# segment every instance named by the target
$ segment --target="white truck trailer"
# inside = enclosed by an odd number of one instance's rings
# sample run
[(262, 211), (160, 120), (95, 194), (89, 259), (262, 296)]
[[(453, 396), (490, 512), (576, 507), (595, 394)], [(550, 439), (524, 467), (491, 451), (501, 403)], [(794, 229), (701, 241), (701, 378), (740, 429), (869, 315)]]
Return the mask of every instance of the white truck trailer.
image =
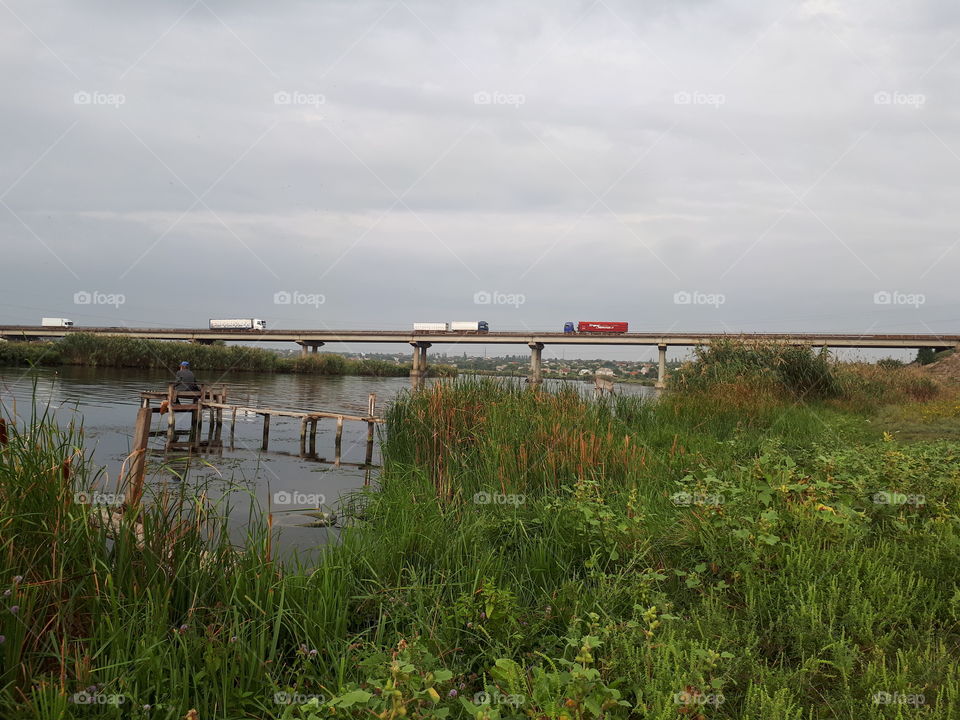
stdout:
[(67, 327), (73, 327), (75, 323), (71, 320), (66, 318), (56, 318), (44, 317), (41, 321), (41, 327), (56, 327), (60, 328)]
[(450, 331), (469, 332), (489, 332), (489, 324), (485, 321), (454, 321), (450, 323)]
[(209, 319), (209, 329), (231, 329), (254, 330), (266, 330), (266, 323), (264, 320), (255, 318), (233, 318), (229, 319)]
[(425, 322), (420, 323), (413, 323), (413, 331), (440, 332), (444, 332), (449, 330), (448, 324), (444, 322), (439, 323), (435, 322)]

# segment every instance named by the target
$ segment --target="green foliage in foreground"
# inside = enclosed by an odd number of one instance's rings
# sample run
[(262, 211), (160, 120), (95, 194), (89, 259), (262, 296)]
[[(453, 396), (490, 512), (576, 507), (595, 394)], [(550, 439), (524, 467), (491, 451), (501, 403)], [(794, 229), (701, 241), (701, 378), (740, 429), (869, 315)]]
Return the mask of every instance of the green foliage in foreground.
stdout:
[[(331, 353), (320, 353), (294, 358), (281, 356), (266, 349), (239, 345), (209, 345), (151, 340), (119, 336), (99, 336), (76, 332), (54, 342), (0, 342), (0, 366), (25, 366), (36, 365), (51, 366), (72, 365), (98, 367), (162, 368), (175, 371), (181, 361), (188, 360), (195, 371), (242, 371), (369, 376), (408, 376), (411, 365), (391, 363), (374, 359), (354, 359)], [(440, 377), (454, 376), (457, 369), (446, 365), (428, 365), (430, 375)]]
[[(12, 591), (0, 603), (0, 716), (28, 718), (184, 718), (191, 709), (206, 718), (670, 718), (944, 718), (960, 716), (960, 584), (960, 447), (940, 441), (904, 445), (872, 428), (868, 419), (825, 407), (790, 403), (747, 407), (710, 394), (676, 393), (654, 404), (627, 397), (606, 405), (484, 381), (440, 385), (398, 400), (389, 412), (381, 491), (367, 495), (361, 518), (313, 571), (280, 567), (270, 556), (268, 534), (256, 516), (245, 548), (231, 552), (210, 509), (197, 497), (159, 495), (144, 515), (147, 542), (138, 550), (129, 517), (114, 541), (89, 521), (92, 509), (71, 502), (75, 485), (89, 486), (95, 472), (78, 454), (82, 439), (76, 427), (59, 430), (40, 417), (14, 426), (0, 457), (0, 587)], [(70, 699), (88, 689), (96, 704), (80, 705)]]

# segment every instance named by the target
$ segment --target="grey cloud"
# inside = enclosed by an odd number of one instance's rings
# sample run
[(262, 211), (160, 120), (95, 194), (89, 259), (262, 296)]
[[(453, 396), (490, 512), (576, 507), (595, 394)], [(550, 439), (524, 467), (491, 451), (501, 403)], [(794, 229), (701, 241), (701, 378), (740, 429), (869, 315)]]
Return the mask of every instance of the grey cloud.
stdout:
[[(447, 3), (165, 3), (144, 6), (95, 2), (76, 7), (20, 1), (7, 4), (32, 31), (1, 8), (0, 194), (16, 181), (0, 208), (0, 322), (30, 322), (41, 314), (60, 315), (75, 288), (115, 288), (131, 297), (119, 313), (123, 322), (196, 322), (241, 307), (278, 325), (401, 327), (421, 317), (476, 316), (471, 294), (482, 289), (525, 293), (524, 307), (483, 309), (495, 327), (553, 327), (569, 319), (615, 317), (645, 328), (881, 330), (948, 329), (958, 322), (952, 307), (960, 153), (955, 82), (960, 66), (959, 11), (946, 1), (879, 7), (866, 2), (686, 3), (569, 2), (538, 5)], [(877, 306), (871, 296), (882, 289), (925, 292), (931, 301), (916, 312)], [(272, 293), (284, 288), (324, 293), (328, 301), (317, 311), (272, 306)], [(671, 299), (678, 290), (726, 293), (729, 301), (719, 308), (679, 307)], [(120, 106), (74, 103), (76, 92), (124, 95)], [(302, 94), (303, 102), (276, 103), (276, 93)]]

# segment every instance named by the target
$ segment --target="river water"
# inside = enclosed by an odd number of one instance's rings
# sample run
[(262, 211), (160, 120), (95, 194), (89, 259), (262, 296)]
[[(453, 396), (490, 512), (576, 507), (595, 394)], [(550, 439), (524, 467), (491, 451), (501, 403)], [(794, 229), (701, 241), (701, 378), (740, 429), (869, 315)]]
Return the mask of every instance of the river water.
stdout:
[[(331, 419), (318, 422), (317, 459), (299, 456), (299, 418), (272, 417), (268, 452), (261, 452), (262, 417), (239, 414), (234, 435), (230, 434), (229, 413), (225, 413), (221, 441), (186, 460), (186, 451), (165, 451), (166, 417), (154, 414), (149, 471), (150, 483), (180, 483), (184, 474), (190, 483), (203, 484), (210, 497), (228, 499), (234, 520), (231, 531), (239, 540), (252, 503), (264, 509), (271, 505), (277, 547), (309, 556), (311, 550), (336, 537), (337, 527), (315, 527), (316, 519), (303, 513), (318, 506), (335, 509), (341, 497), (376, 481), (380, 455), (375, 445), (372, 466), (364, 466), (367, 426), (360, 422), (344, 422), (341, 464), (333, 464), (336, 421)], [(74, 419), (83, 423), (86, 453), (106, 469), (98, 485), (104, 493), (113, 493), (119, 471), (130, 450), (141, 390), (164, 390), (171, 376), (163, 370), (64, 367), (30, 370), (0, 367), (0, 402), (4, 414), (29, 418), (32, 403), (52, 409), (61, 426)], [(228, 385), (228, 403), (246, 406), (301, 411), (327, 411), (366, 415), (369, 393), (377, 394), (377, 414), (382, 416), (386, 404), (411, 385), (408, 378), (339, 377), (277, 374), (227, 373), (207, 378), (201, 372), (198, 381)], [(618, 392), (649, 395), (653, 389), (637, 385), (620, 385)], [(189, 428), (189, 413), (178, 415), (177, 429)], [(545, 381), (546, 389), (558, 387), (560, 381)], [(577, 388), (588, 390), (588, 383), (574, 383)], [(206, 425), (199, 438), (207, 439)]]

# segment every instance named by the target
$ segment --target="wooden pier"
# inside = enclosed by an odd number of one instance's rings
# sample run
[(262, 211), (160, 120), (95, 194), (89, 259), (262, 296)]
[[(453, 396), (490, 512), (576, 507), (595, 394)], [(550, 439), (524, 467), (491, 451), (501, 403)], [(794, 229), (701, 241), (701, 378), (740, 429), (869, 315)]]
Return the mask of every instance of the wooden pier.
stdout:
[[(371, 465), (376, 424), (383, 423), (383, 418), (376, 416), (376, 393), (369, 394), (367, 415), (359, 415), (329, 411), (299, 411), (252, 407), (227, 403), (228, 391), (225, 385), (200, 385), (199, 391), (176, 391), (174, 383), (170, 383), (166, 391), (144, 391), (140, 393), (141, 409), (156, 413), (166, 413), (168, 417), (167, 432), (168, 448), (176, 445), (176, 413), (191, 413), (191, 438), (199, 438), (202, 429), (204, 411), (209, 413), (209, 428), (210, 441), (220, 436), (225, 411), (230, 413), (230, 434), (232, 442), (239, 412), (263, 417), (261, 451), (269, 449), (271, 417), (284, 417), (300, 419), (300, 456), (316, 457), (316, 440), (320, 420), (336, 420), (335, 451), (334, 463), (339, 465), (341, 461), (343, 427), (345, 422), (362, 422), (367, 424), (365, 465)], [(159, 401), (159, 405), (151, 405), (155, 401)]]

